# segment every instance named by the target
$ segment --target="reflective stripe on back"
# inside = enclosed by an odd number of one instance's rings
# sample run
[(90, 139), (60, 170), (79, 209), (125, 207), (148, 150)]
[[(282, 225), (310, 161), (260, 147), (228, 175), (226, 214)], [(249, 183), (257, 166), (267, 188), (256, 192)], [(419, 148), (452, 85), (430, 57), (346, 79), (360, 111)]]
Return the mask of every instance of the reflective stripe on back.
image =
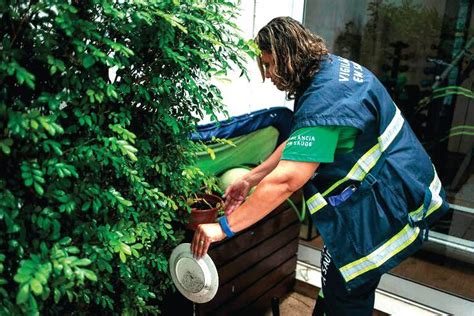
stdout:
[(404, 120), (399, 109), (393, 104), (395, 108), (395, 113), (390, 123), (380, 137), (378, 137), (378, 143), (369, 150), (355, 163), (346, 176), (337, 181), (321, 194), (326, 197), (341, 184), (349, 180), (362, 181), (365, 177), (375, 165), (380, 158), (383, 152), (388, 148), (400, 131), (404, 124)]
[(347, 282), (366, 272), (379, 267), (388, 260), (409, 246), (418, 237), (420, 230), (418, 227), (411, 227), (408, 223), (403, 229), (377, 249), (368, 255), (364, 257), (346, 265), (339, 269), (346, 281)]

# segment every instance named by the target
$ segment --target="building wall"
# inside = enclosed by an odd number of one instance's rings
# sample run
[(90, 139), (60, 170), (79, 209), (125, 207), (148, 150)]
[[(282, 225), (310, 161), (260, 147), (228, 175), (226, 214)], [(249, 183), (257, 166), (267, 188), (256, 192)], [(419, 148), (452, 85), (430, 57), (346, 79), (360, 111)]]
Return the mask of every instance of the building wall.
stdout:
[[(225, 81), (216, 81), (215, 83), (220, 89), (223, 95), (225, 105), (230, 116), (235, 116), (266, 108), (278, 106), (283, 106), (293, 109), (293, 101), (287, 101), (285, 98), (285, 93), (276, 89), (270, 81), (263, 82), (256, 61), (249, 59), (247, 65), (250, 81), (243, 77), (240, 77), (240, 71), (235, 71), (228, 74)], [(272, 18), (280, 16), (290, 16), (299, 21), (303, 21), (304, 0), (280, 0), (276, 1), (268, 0), (241, 0), (241, 16), (235, 23), (241, 28), (243, 37), (246, 39), (254, 38), (260, 28), (267, 24)], [(202, 123), (209, 122), (209, 118), (205, 118)], [(223, 114), (218, 117), (224, 119)]]

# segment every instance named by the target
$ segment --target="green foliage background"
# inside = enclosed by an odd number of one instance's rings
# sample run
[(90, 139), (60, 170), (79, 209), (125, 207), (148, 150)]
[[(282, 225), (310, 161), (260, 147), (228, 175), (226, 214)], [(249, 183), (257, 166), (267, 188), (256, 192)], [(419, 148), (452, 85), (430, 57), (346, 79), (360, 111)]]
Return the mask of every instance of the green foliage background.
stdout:
[[(182, 237), (177, 210), (186, 208), (185, 199), (208, 181), (195, 165), (195, 153), (200, 147), (187, 139), (199, 116), (222, 110), (220, 93), (210, 80), (211, 76), (219, 76), (229, 69), (231, 63), (243, 69), (244, 54), (253, 54), (254, 48), (236, 35), (232, 20), (236, 13), (236, 4), (230, 1), (166, 0), (150, 1), (74, 0), (8, 1), (0, 0), (1, 39), (0, 93), (0, 314), (60, 314), (78, 312), (87, 314), (99, 312), (128, 314), (157, 313), (164, 293), (171, 288), (167, 262), (170, 252)], [(110, 68), (116, 69), (116, 78), (109, 79)]]

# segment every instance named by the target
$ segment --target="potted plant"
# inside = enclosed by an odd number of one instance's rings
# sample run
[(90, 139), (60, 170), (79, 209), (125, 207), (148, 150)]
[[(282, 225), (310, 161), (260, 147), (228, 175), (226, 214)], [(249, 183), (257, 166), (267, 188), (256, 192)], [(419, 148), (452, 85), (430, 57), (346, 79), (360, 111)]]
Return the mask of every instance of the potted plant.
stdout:
[(186, 228), (190, 230), (195, 230), (199, 224), (212, 223), (216, 221), (218, 214), (223, 208), (224, 204), (222, 198), (215, 194), (209, 193), (205, 193), (201, 194), (196, 194), (194, 198), (188, 199), (188, 204), (190, 207), (190, 211), (189, 220)]

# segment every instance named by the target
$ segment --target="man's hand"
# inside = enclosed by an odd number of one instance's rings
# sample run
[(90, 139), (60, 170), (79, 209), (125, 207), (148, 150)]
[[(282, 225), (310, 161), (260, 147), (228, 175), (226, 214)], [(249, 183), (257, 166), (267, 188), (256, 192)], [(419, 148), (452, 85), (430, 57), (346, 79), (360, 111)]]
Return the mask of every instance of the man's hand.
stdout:
[(195, 231), (191, 246), (191, 250), (195, 258), (199, 259), (206, 254), (212, 242), (223, 240), (226, 236), (222, 230), (219, 223), (212, 223), (210, 224), (200, 224)]
[(226, 215), (230, 215), (234, 210), (244, 202), (251, 188), (250, 182), (242, 178), (233, 182), (226, 190), (224, 195), (225, 199), (224, 210)]

